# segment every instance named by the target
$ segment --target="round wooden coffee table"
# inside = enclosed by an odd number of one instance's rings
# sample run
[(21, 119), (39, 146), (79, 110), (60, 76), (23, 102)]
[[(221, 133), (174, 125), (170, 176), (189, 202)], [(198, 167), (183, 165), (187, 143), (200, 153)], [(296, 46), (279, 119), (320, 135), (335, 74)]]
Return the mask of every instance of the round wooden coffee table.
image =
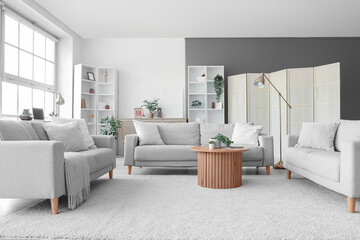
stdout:
[(241, 187), (242, 183), (242, 152), (249, 150), (245, 148), (222, 148), (214, 149), (210, 150), (208, 146), (199, 146), (197, 147), (192, 147), (191, 150), (198, 152), (198, 185), (203, 187), (210, 188), (221, 189)]

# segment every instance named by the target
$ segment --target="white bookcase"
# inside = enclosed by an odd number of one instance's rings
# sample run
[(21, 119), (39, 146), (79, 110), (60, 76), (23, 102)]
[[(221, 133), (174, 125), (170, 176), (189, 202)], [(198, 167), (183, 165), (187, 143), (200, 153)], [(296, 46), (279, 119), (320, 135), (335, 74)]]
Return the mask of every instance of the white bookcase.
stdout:
[[(107, 116), (117, 116), (117, 88), (116, 69), (111, 67), (95, 67), (82, 64), (78, 64), (74, 66), (74, 118), (79, 119), (85, 119), (90, 133), (92, 135), (100, 134), (100, 127), (99, 120)], [(95, 81), (88, 79), (88, 72), (94, 73)], [(86, 107), (82, 106), (82, 101), (85, 100)], [(94, 93), (90, 93), (90, 89), (94, 89)], [(106, 109), (105, 105), (109, 105), (108, 109)], [(107, 72), (107, 78), (105, 76)]]
[[(214, 78), (217, 74), (221, 75), (225, 80), (224, 73), (224, 66), (188, 66), (188, 121), (191, 122), (200, 121), (198, 122), (217, 123), (224, 123), (225, 119), (224, 100), (225, 90), (221, 97), (221, 101), (223, 104), (222, 109), (212, 109), (212, 102), (216, 102), (216, 97), (215, 90), (213, 86)], [(202, 103), (201, 107), (197, 108), (191, 106), (194, 100), (198, 100)], [(200, 76), (204, 75), (204, 77)]]

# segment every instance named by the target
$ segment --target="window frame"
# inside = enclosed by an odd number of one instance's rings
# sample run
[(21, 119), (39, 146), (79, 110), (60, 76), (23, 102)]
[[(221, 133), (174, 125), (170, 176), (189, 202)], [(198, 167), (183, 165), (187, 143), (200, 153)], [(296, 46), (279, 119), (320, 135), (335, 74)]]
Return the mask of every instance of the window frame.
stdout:
[[(32, 92), (31, 106), (33, 106), (33, 89), (41, 90), (45, 92), (44, 97), (44, 109), (46, 105), (46, 96), (46, 92), (53, 93), (53, 108), (55, 112), (55, 102), (57, 91), (58, 84), (57, 77), (57, 68), (58, 44), (59, 40), (55, 37), (39, 27), (19, 14), (4, 6), (1, 6), (1, 47), (0, 68), (0, 95), (2, 92), (2, 82), (6, 82), (8, 83), (17, 85), (17, 115), (3, 114), (2, 107), (2, 97), (0, 97), (0, 117), (11, 117), (9, 118), (19, 117), (21, 109), (19, 109), (19, 86), (30, 87)], [(18, 57), (20, 54), (20, 50), (32, 55), (34, 60), (35, 56), (45, 60), (45, 64), (48, 61), (54, 64), (54, 85), (43, 83), (28, 79), (5, 72), (5, 44), (18, 49)], [(54, 56), (54, 61), (47, 60), (46, 57), (46, 49), (45, 52), (45, 57), (43, 58), (20, 48), (20, 46), (15, 46), (10, 43), (5, 43), (5, 14), (22, 24), (28, 27), (54, 42), (55, 43)], [(20, 43), (20, 24), (18, 29), (18, 33), (19, 45)], [(18, 61), (18, 70), (20, 65)]]

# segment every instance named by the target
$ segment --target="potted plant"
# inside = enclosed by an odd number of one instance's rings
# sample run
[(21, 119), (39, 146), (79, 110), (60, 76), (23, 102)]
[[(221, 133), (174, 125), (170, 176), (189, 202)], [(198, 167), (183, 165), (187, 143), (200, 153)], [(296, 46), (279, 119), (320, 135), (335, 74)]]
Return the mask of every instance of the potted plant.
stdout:
[(231, 144), (235, 142), (232, 141), (227, 137), (226, 136), (219, 133), (215, 138), (219, 140), (221, 142), (225, 144), (227, 148), (230, 148)]
[(149, 118), (153, 118), (154, 117), (154, 113), (158, 107), (158, 104), (159, 98), (157, 99), (153, 98), (155, 99), (152, 101), (144, 100), (143, 102), (144, 104), (140, 107), (146, 107), (144, 108), (148, 109), (149, 113), (150, 113)]
[(217, 74), (214, 79), (213, 87), (214, 87), (216, 95), (216, 99), (215, 108), (218, 109), (222, 109), (223, 107), (223, 103), (221, 101), (221, 97), (224, 91), (224, 81), (222, 76), (218, 74)]
[[(100, 125), (100, 135), (107, 135), (114, 136), (117, 142), (116, 146), (118, 146), (118, 138), (119, 134), (118, 131), (121, 127), (121, 123), (120, 120), (116, 119), (112, 116), (113, 117), (108, 117), (103, 118), (99, 121)], [(117, 150), (116, 151), (117, 153)]]
[(191, 106), (196, 108), (200, 108), (202, 104), (203, 103), (199, 100), (194, 100), (193, 102), (192, 100), (192, 105)]
[(162, 118), (162, 109), (163, 108), (157, 107), (155, 111), (154, 116), (156, 118)]
[(210, 142), (209, 140), (209, 149), (214, 149), (215, 147), (215, 142), (211, 140)]

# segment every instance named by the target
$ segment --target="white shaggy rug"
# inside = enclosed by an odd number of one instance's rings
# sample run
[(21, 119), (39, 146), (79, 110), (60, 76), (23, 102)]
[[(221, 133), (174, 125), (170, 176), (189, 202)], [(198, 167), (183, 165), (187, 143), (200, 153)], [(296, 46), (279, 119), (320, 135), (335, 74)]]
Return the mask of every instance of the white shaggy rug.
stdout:
[(243, 187), (229, 190), (219, 190), (202, 188), (197, 185), (197, 178), (194, 170), (187, 175), (181, 175), (183, 170), (171, 170), (176, 175), (158, 175), (154, 174), (140, 175), (140, 171), (151, 174), (151, 170), (135, 169), (134, 174), (128, 177), (125, 173), (126, 169), (119, 164), (114, 176), (114, 180), (109, 180), (105, 177), (93, 182), (91, 186), (91, 197), (82, 205), (73, 211), (66, 209), (66, 198), (61, 198), (59, 214), (55, 216), (50, 214), (50, 201), (42, 201), (21, 211), (5, 217), (0, 218), (0, 237), (5, 238), (39, 238), (62, 239), (360, 239), (360, 214), (358, 210), (355, 214), (347, 214), (347, 201), (346, 197), (328, 190), (298, 176), (294, 175), (295, 179), (287, 180), (285, 176), (285, 171), (273, 171), (271, 176), (265, 176), (262, 169), (259, 175), (249, 173), (243, 176)]

